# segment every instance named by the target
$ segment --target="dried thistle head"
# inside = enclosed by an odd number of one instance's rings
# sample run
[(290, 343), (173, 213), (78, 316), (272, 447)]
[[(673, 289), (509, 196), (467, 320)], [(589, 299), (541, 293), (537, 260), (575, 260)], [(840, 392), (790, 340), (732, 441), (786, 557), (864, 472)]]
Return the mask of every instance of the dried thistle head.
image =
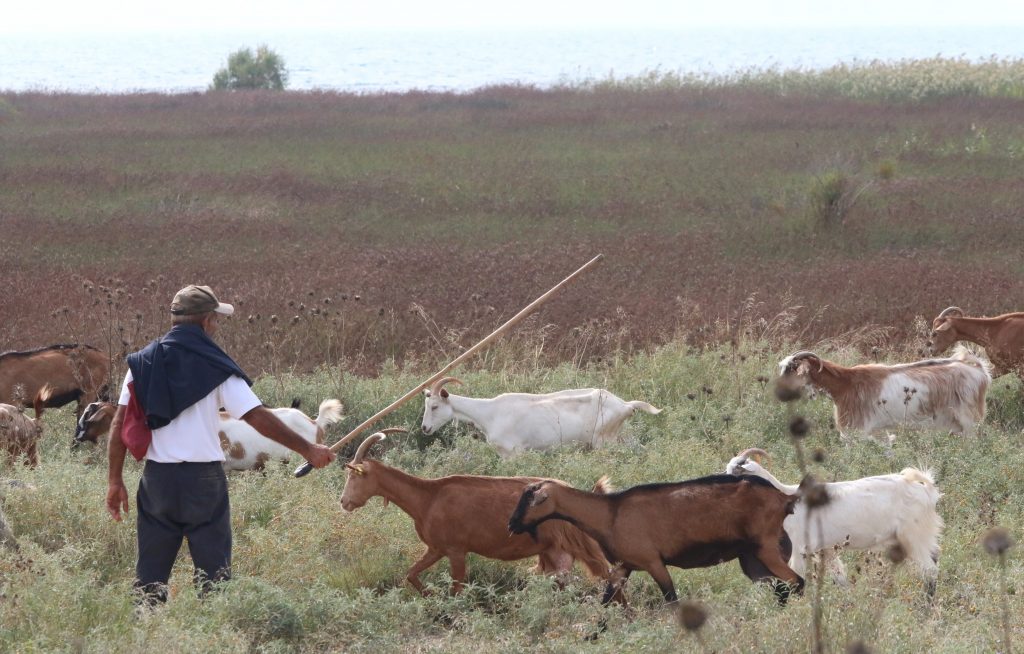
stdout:
[(1002, 555), (1014, 545), (1014, 540), (1008, 529), (997, 526), (988, 530), (983, 537), (982, 542), (984, 549), (991, 555), (995, 556)]
[(812, 453), (811, 457), (812, 461), (819, 464), (825, 462), (827, 457), (826, 452), (823, 447), (816, 447)]
[(680, 603), (677, 613), (677, 618), (681, 626), (686, 630), (690, 632), (694, 632), (700, 629), (706, 622), (708, 615), (707, 611), (700, 603), (692, 601), (685, 601)]
[(797, 415), (792, 418), (789, 423), (789, 430), (792, 437), (796, 439), (801, 439), (806, 436), (810, 429), (810, 423), (803, 416)]
[(809, 509), (819, 508), (827, 505), (830, 500), (826, 486), (818, 481), (813, 475), (809, 474), (801, 481), (800, 488), (801, 494)]
[(801, 397), (801, 392), (800, 387), (783, 378), (779, 378), (775, 384), (774, 393), (777, 400), (786, 403), (794, 401)]
[(846, 654), (871, 654), (872, 650), (860, 639), (849, 644), (846, 649)]
[(893, 564), (898, 565), (902, 563), (907, 558), (907, 552), (901, 544), (897, 543), (888, 548), (886, 555)]

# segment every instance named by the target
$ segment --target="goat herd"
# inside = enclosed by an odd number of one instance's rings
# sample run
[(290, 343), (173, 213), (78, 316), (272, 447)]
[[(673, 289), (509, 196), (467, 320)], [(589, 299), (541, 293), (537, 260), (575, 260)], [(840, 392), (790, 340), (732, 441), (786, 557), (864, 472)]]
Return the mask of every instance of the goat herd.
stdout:
[[(411, 517), (427, 552), (407, 571), (406, 580), (422, 593), (419, 574), (445, 556), (450, 560), (454, 592), (465, 582), (468, 552), (505, 561), (538, 555), (538, 570), (563, 578), (577, 560), (606, 583), (604, 601), (624, 601), (624, 583), (633, 570), (651, 574), (669, 603), (677, 598), (667, 567), (707, 567), (738, 558), (743, 573), (753, 580), (771, 580), (780, 601), (801, 590), (808, 557), (820, 556), (838, 584), (847, 583), (838, 549), (882, 549), (898, 545), (934, 592), (942, 520), (935, 509), (940, 495), (929, 472), (907, 467), (900, 473), (818, 485), (816, 496), (800, 486), (781, 483), (762, 466), (768, 453), (754, 447), (729, 460), (725, 473), (681, 482), (647, 484), (616, 492), (603, 477), (589, 493), (554, 479), (457, 475), (436, 479), (421, 479), (368, 456), (371, 447), (386, 437), (386, 429), (364, 439), (349, 464), (341, 504), (344, 511), (354, 511), (376, 495), (396, 504)], [(983, 419), (992, 366), (960, 345), (951, 356), (895, 365), (869, 364), (845, 367), (803, 350), (780, 361), (778, 387), (794, 391), (806, 386), (825, 392), (835, 404), (835, 423), (841, 434), (883, 435), (885, 430), (902, 424), (969, 434)], [(604, 389), (582, 389), (543, 394), (508, 393), (487, 400), (458, 396), (445, 388), (459, 380), (447, 376), (426, 389), (422, 431), (428, 435), (453, 419), (474, 423), (504, 456), (525, 449), (546, 449), (574, 441), (595, 447), (616, 439), (625, 421), (637, 410), (657, 415), (660, 410), (643, 401), (624, 401)], [(42, 410), (77, 400), (79, 419), (73, 442), (95, 441), (108, 430), (115, 407), (99, 399), (108, 380), (107, 356), (88, 346), (61, 345), (0, 355), (0, 402), (33, 401), (35, 420), (11, 404), (0, 404), (0, 439), (10, 461), (23, 457), (36, 466)], [(974, 319), (953, 306), (934, 318), (927, 351), (934, 357), (961, 339), (981, 344), (999, 373), (1019, 371), (1024, 360), (1024, 313)], [(257, 469), (287, 453), (240, 421), (224, 417), (221, 433), (228, 469)], [(322, 441), (326, 427), (342, 418), (338, 400), (325, 400), (312, 420), (295, 407), (274, 409), (287, 424), (309, 440)]]

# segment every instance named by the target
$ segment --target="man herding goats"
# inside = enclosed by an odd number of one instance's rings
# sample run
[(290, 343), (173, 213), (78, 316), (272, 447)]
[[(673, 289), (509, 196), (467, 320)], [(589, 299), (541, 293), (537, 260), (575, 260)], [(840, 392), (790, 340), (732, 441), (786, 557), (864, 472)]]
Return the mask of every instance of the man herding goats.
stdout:
[(232, 315), (233, 306), (219, 302), (209, 287), (191, 285), (176, 293), (171, 305), (172, 328), (166, 335), (127, 357), (128, 367), (109, 439), (107, 509), (117, 522), (130, 507), (122, 473), (126, 450), (146, 462), (136, 497), (138, 506), (137, 525), (138, 558), (135, 584), (147, 603), (166, 601), (168, 580), (183, 537), (187, 539), (201, 593), (209, 589), (213, 582), (229, 579), (232, 543), (228, 492), (219, 437), (219, 408), (246, 422), (263, 435), (301, 454), (316, 468), (328, 465), (336, 456), (328, 447), (308, 442), (283, 424), (250, 390), (251, 382), (233, 360), (210, 338), (217, 332), (219, 315)]

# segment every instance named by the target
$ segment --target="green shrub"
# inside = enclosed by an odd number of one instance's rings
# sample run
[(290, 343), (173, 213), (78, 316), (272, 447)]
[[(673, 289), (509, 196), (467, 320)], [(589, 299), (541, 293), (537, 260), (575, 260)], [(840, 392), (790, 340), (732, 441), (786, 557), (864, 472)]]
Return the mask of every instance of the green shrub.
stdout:
[(283, 58), (265, 45), (259, 45), (255, 53), (249, 48), (239, 49), (229, 55), (227, 65), (216, 73), (210, 88), (216, 90), (261, 89), (272, 90), (283, 90), (287, 83), (288, 76)]

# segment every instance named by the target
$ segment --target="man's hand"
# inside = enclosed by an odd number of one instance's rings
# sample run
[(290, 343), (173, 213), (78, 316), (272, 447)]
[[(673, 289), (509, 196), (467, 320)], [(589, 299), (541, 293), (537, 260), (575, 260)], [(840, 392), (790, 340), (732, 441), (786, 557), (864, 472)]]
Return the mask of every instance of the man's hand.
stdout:
[(122, 520), (121, 511), (123, 510), (126, 515), (129, 511), (129, 507), (128, 494), (125, 485), (121, 482), (111, 481), (108, 486), (106, 501), (107, 509), (113, 519), (119, 522)]
[(319, 444), (311, 443), (308, 451), (303, 454), (308, 462), (315, 468), (322, 468), (328, 465), (335, 460), (336, 455), (329, 447)]

